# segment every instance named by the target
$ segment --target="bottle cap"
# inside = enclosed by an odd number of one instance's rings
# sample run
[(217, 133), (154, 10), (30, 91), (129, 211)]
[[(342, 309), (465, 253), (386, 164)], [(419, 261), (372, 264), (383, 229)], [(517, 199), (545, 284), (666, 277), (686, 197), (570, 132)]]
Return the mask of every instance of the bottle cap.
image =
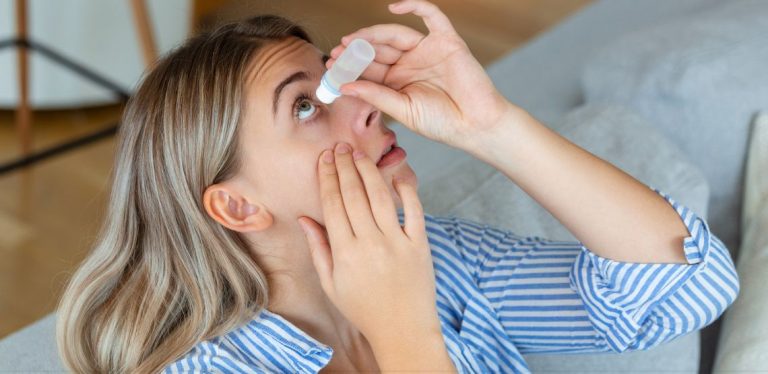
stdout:
[(326, 104), (330, 104), (337, 98), (342, 94), (331, 87), (326, 80), (324, 76), (321, 80), (321, 84), (317, 87), (316, 94), (317, 98), (322, 102)]

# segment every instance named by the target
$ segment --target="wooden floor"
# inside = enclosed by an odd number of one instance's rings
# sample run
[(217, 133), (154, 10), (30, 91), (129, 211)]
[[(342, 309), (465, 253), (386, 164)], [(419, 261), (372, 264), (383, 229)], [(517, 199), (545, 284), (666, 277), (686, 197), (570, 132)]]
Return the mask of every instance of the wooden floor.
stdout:
[[(115, 143), (111, 137), (10, 173), (0, 175), (0, 338), (53, 311), (63, 287), (69, 276), (86, 254), (97, 232), (104, 210)], [(592, 0), (434, 0), (448, 16), (480, 62), (486, 65), (583, 6)], [(199, 31), (245, 15), (269, 12), (287, 16), (297, 21), (309, 30), (318, 46), (327, 52), (346, 33), (372, 24), (398, 22), (427, 32), (419, 18), (411, 15), (395, 16), (386, 11), (387, 1), (376, 0), (361, 2), (338, 0), (229, 1), (198, 0), (194, 7)], [(119, 119), (122, 107), (116, 105), (96, 108), (35, 112), (33, 128), (33, 149), (41, 149), (68, 139), (103, 128), (105, 124)], [(13, 120), (13, 112), (0, 110), (0, 163), (18, 156), (19, 149)]]

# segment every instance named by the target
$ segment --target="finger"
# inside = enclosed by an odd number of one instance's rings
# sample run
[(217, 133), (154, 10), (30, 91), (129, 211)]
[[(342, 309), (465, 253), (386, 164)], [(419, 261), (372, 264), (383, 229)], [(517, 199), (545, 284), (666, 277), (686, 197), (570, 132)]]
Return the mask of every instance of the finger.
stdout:
[(333, 288), (332, 276), (333, 272), (333, 253), (324, 232), (325, 231), (317, 222), (310, 218), (306, 218), (300, 217), (298, 221), (305, 235), (310, 251), (313, 263), (318, 274), (322, 287), (326, 293), (332, 292)]
[(380, 24), (363, 28), (345, 36), (341, 40), (343, 45), (346, 46), (353, 40), (357, 38), (362, 38), (374, 45), (379, 44), (388, 45), (400, 51), (407, 51), (412, 49), (425, 37), (422, 33), (406, 26), (398, 24)]
[(383, 83), (385, 78), (390, 70), (392, 65), (388, 65), (382, 64), (376, 62), (372, 62), (363, 72), (360, 76), (360, 78), (365, 80), (372, 81), (378, 83)]
[(422, 18), (430, 33), (438, 33), (457, 34), (446, 15), (434, 4), (424, 0), (404, 0), (390, 5), (389, 6), (390, 11), (395, 14), (401, 14), (412, 13)]
[(341, 192), (348, 217), (355, 236), (358, 237), (367, 236), (379, 231), (372, 215), (371, 209), (365, 189), (351, 156), (352, 150), (348, 143), (339, 143), (335, 149), (335, 161), (338, 174)]
[(371, 207), (375, 221), (382, 232), (395, 232), (400, 229), (395, 203), (389, 190), (376, 164), (362, 150), (356, 150), (353, 154), (353, 158), (364, 184)]
[(424, 240), (426, 236), (425, 232), (425, 221), (422, 204), (419, 199), (416, 189), (411, 185), (406, 182), (400, 181), (395, 181), (394, 184), (403, 204), (404, 222), (404, 230), (407, 236), (413, 241)]
[(406, 95), (398, 92), (389, 87), (367, 80), (359, 80), (342, 85), (340, 89), (343, 95), (348, 95), (355, 96), (371, 104), (380, 110), (388, 114), (400, 123), (407, 124), (411, 123), (412, 119), (408, 117), (409, 109), (409, 100)]
[[(333, 150), (325, 150), (318, 159), (319, 165), (318, 169), (320, 189), (324, 218), (329, 238), (332, 243), (346, 242), (353, 237), (352, 229), (345, 208), (339, 184), (338, 174), (333, 159)], [(330, 161), (328, 162), (325, 157), (330, 154)]]
[[(384, 79), (388, 73), (391, 68), (391, 65), (387, 65), (376, 62), (372, 62), (362, 73), (359, 78), (372, 81), (379, 83), (383, 83)], [(326, 64), (327, 69), (330, 69), (336, 61), (335, 59), (329, 59)]]
[(399, 60), (403, 53), (403, 51), (397, 49), (391, 46), (383, 44), (375, 44), (373, 46), (375, 50), (375, 57), (374, 61), (383, 64), (390, 65), (395, 64)]
[[(383, 64), (391, 65), (397, 62), (400, 57), (402, 56), (403, 52), (395, 48), (385, 44), (372, 44), (375, 51), (375, 56), (374, 61)], [(336, 59), (346, 50), (346, 46), (342, 44), (337, 46), (331, 50), (330, 55), (331, 58)]]

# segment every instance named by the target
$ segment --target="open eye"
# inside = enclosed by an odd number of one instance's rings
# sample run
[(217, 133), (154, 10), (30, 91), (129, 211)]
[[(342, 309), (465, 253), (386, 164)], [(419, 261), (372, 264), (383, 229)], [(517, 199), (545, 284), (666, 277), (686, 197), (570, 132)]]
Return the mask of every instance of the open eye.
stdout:
[(295, 117), (300, 120), (306, 119), (310, 117), (314, 114), (317, 108), (313, 102), (307, 97), (299, 97), (296, 102), (295, 109)]

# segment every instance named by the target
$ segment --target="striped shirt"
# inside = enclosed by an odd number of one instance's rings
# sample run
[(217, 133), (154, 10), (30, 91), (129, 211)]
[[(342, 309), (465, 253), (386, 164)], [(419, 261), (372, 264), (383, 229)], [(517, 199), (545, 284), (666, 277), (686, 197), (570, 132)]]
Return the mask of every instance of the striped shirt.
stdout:
[[(560, 353), (564, 354), (635, 351), (654, 347), (710, 324), (735, 300), (739, 291), (739, 279), (727, 248), (710, 230), (705, 220), (658, 189), (652, 188), (672, 206), (682, 219), (690, 235), (684, 239), (683, 250), (688, 263), (632, 263), (615, 261), (596, 255), (580, 242), (547, 240), (536, 236), (520, 236), (508, 231), (457, 217), (436, 217), (425, 213), (426, 227), (436, 276), (437, 304), (445, 345), (459, 373), (498, 373), (531, 372), (521, 354), (536, 353)], [(165, 368), (164, 373), (187, 372), (222, 372), (315, 373), (328, 364), (333, 354), (332, 347), (318, 341), (279, 315), (263, 308), (257, 316), (242, 326), (224, 335), (199, 343), (182, 357)], [(398, 215), (402, 225), (404, 215), (400, 209)]]

